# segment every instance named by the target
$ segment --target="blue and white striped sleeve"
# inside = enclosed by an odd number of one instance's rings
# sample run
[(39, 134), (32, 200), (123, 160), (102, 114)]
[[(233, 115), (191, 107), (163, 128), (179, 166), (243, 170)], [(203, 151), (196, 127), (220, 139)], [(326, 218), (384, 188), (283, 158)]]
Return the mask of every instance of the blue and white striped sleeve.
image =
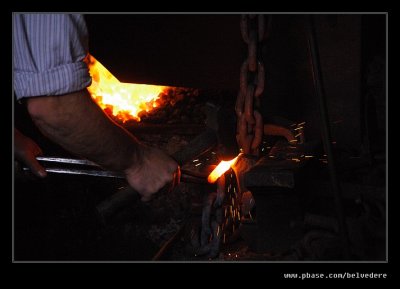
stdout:
[(88, 53), (88, 32), (83, 16), (79, 14), (15, 14), (13, 16), (13, 54), (14, 76), (14, 88), (17, 99), (29, 97), (48, 95), (60, 95), (75, 92), (85, 88), (91, 84), (91, 79), (88, 68), (84, 60)]

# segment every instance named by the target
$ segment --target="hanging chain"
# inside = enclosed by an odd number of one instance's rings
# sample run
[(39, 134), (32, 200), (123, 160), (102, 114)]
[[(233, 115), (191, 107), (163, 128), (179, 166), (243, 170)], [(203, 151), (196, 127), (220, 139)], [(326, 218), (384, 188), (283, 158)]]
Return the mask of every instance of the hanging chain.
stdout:
[(237, 117), (237, 131), (236, 136), (237, 142), (243, 153), (258, 156), (259, 152), (259, 147), (262, 141), (263, 133), (263, 121), (262, 116), (259, 111), (260, 109), (260, 97), (264, 91), (265, 81), (265, 70), (261, 59), (262, 49), (262, 44), (266, 37), (265, 20), (264, 15), (249, 14), (251, 15), (241, 15), (240, 27), (243, 40), (248, 46), (248, 55), (241, 66), (240, 75), (240, 89), (237, 97), (235, 109)]
[[(238, 144), (244, 154), (259, 156), (259, 147), (262, 141), (264, 130), (263, 120), (259, 111), (260, 107), (260, 98), (264, 91), (265, 77), (265, 73), (263, 64), (261, 60), (262, 48), (262, 43), (266, 37), (266, 31), (264, 23), (264, 15), (242, 15), (240, 25), (241, 32), (243, 40), (248, 46), (248, 55), (241, 66), (240, 73), (240, 87), (236, 102), (235, 109), (237, 117), (237, 129), (236, 136)], [(191, 239), (193, 245), (196, 249), (196, 254), (202, 255), (207, 254), (209, 258), (214, 258), (218, 256), (221, 243), (227, 244), (237, 239), (240, 235), (239, 229), (243, 215), (243, 188), (240, 183), (235, 170), (231, 168), (231, 171), (224, 174), (217, 180), (217, 190), (207, 194), (204, 199), (201, 223), (201, 233), (197, 229), (192, 230)], [(245, 158), (246, 160), (242, 162), (241, 169), (245, 169), (250, 167), (254, 158)], [(247, 213), (251, 216), (249, 208)]]

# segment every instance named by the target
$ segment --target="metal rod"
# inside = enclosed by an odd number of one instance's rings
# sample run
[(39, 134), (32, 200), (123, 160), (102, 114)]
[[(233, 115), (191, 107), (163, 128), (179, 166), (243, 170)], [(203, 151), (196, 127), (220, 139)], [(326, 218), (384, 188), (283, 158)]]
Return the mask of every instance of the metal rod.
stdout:
[(309, 49), (311, 57), (313, 78), (314, 81), (315, 91), (319, 104), (319, 110), (322, 126), (322, 134), (323, 142), (328, 161), (328, 166), (334, 197), (335, 207), (339, 225), (339, 233), (342, 238), (345, 258), (349, 259), (349, 242), (347, 229), (343, 207), (341, 191), (341, 188), (337, 177), (333, 154), (331, 138), (331, 132), (329, 122), (329, 118), (323, 81), (321, 69), (318, 44), (316, 39), (316, 35), (314, 15), (309, 15), (308, 23), (309, 25)]
[[(78, 175), (83, 175), (101, 177), (119, 178), (124, 179), (125, 175), (122, 173), (113, 171), (84, 169), (66, 168), (49, 167), (45, 167), (46, 172), (53, 173), (63, 174)], [(207, 184), (206, 177), (189, 175), (184, 173), (185, 171), (181, 174), (180, 182), (189, 183)], [(31, 169), (27, 167), (22, 167), (22, 171), (30, 171)]]
[[(124, 176), (122, 173), (110, 171), (100, 170), (90, 170), (80, 169), (62, 168), (48, 167), (44, 169), (47, 171), (45, 172), (57, 173), (62, 174), (81, 175), (85, 175), (101, 177), (124, 178)], [(30, 171), (30, 168), (26, 167), (22, 167), (24, 171)]]
[(39, 156), (35, 158), (39, 161), (50, 162), (69, 164), (74, 164), (83, 165), (94, 166), (98, 167), (100, 166), (95, 163), (84, 159), (73, 159), (69, 158), (53, 157)]
[[(101, 170), (101, 168), (98, 164), (87, 160), (81, 159), (75, 159), (56, 157), (41, 156), (35, 158), (41, 162), (47, 162), (61, 164), (69, 164), (81, 166), (91, 166), (99, 168), (100, 170), (87, 169), (83, 169), (64, 167), (47, 167), (47, 165), (44, 165), (46, 171), (52, 173), (68, 174), (77, 175), (84, 175), (104, 177), (125, 178), (123, 173), (113, 171)], [(198, 183), (207, 183), (206, 179), (207, 175), (202, 174), (183, 169), (181, 169), (181, 182)], [(30, 171), (30, 168), (26, 167), (22, 167), (22, 171)]]

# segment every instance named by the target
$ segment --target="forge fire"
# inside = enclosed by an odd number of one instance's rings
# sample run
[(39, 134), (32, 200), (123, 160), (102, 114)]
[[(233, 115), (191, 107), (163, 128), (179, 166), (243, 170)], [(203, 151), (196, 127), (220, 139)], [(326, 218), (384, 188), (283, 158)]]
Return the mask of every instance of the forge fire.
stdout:
[(91, 55), (89, 55), (88, 65), (91, 77), (92, 77), (92, 83), (88, 88), (89, 93), (99, 106), (109, 114), (124, 122), (132, 119), (137, 121), (141, 121), (139, 116), (141, 112), (148, 112), (160, 105), (159, 100), (162, 93), (167, 91), (167, 89), (173, 89), (164, 86), (140, 84), (122, 83), (116, 78), (97, 60)]
[[(180, 165), (180, 175), (156, 193), (151, 201), (145, 203), (129, 185), (122, 172), (107, 170), (88, 159), (75, 155), (51, 140), (35, 126), (24, 103), (15, 101), (15, 126), (37, 142), (43, 153), (36, 158), (49, 174), (45, 179), (34, 178), (30, 167), (15, 158), (14, 165), (14, 261), (94, 261), (121, 261), (148, 262), (161, 261), (196, 262), (306, 262), (347, 261), (378, 262), (387, 261), (387, 135), (386, 46), (387, 14), (282, 14), (252, 13), (227, 15), (207, 14), (151, 14), (85, 15), (89, 35), (90, 53), (85, 59), (92, 81), (87, 89), (92, 99), (115, 123), (147, 146), (162, 150)], [(106, 145), (98, 143), (95, 147), (100, 150)]]

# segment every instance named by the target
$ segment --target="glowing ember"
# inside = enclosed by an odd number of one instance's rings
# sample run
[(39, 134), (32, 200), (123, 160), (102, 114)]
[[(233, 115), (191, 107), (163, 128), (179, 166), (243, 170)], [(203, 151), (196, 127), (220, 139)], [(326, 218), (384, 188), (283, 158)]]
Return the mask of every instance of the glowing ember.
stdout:
[(233, 159), (229, 161), (221, 161), (215, 169), (209, 174), (208, 179), (207, 179), (209, 183), (213, 183), (218, 180), (219, 177), (223, 174), (235, 163), (239, 156), (238, 156)]
[(157, 101), (160, 97), (160, 94), (169, 88), (165, 86), (150, 85), (140, 84), (122, 83), (115, 77), (99, 62), (93, 56), (89, 55), (88, 64), (89, 69), (92, 79), (92, 83), (88, 90), (92, 97), (101, 108), (124, 122), (131, 119), (138, 121), (140, 121), (139, 114), (144, 111), (147, 112), (158, 106)]

